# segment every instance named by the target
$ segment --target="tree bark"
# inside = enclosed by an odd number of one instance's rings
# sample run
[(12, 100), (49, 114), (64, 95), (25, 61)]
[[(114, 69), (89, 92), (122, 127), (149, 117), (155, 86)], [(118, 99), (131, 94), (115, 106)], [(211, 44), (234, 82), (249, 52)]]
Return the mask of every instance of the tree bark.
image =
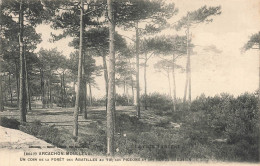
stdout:
[(80, 113), (83, 113), (84, 118), (86, 119), (87, 117), (86, 102), (86, 81), (85, 70), (84, 65), (85, 67), (85, 56), (83, 53), (82, 57), (83, 55), (82, 59), (83, 57), (82, 61), (83, 65), (82, 66), (82, 85), (81, 83), (82, 88), (81, 86), (80, 102), (81, 106), (80, 104)]
[[(2, 76), (0, 72), (0, 112), (1, 111), (5, 110), (4, 109), (3, 97), (2, 84)], [(2, 63), (0, 63), (0, 70), (1, 72), (2, 67)]]
[(140, 109), (140, 94), (139, 79), (139, 35), (138, 22), (135, 23), (136, 37), (136, 106), (137, 116), (139, 120), (141, 118)]
[(92, 106), (92, 90), (90, 82), (89, 84), (89, 104), (91, 108)]
[(175, 112), (176, 108), (176, 88), (175, 73), (175, 56), (173, 53), (172, 59), (173, 57), (172, 66), (172, 71), (173, 85), (173, 109)]
[(27, 59), (25, 52), (25, 46), (24, 48), (24, 61), (25, 71), (25, 75), (26, 79), (25, 77), (26, 87), (27, 100), (27, 104), (28, 110), (31, 110), (31, 103), (30, 99), (29, 86), (28, 74)]
[(51, 79), (50, 77), (48, 82), (50, 83), (48, 83), (49, 93), (49, 108), (52, 108), (53, 107), (52, 98), (52, 89), (51, 85), (52, 85)]
[(168, 66), (167, 71), (167, 75), (169, 88), (169, 95), (172, 99), (171, 91), (171, 87), (170, 78), (170, 70)]
[(80, 35), (79, 52), (79, 56), (78, 73), (78, 83), (77, 87), (76, 100), (74, 113), (73, 117), (74, 116), (73, 132), (73, 136), (77, 138), (74, 139), (77, 139), (78, 135), (78, 117), (80, 101), (80, 95), (82, 79), (82, 66), (83, 48), (83, 21), (84, 9), (84, 5), (83, 0), (80, 0), (81, 5), (80, 6)]
[(189, 55), (189, 27), (187, 27), (187, 31), (186, 34), (187, 32), (186, 37), (187, 35), (186, 39), (187, 37), (186, 43), (187, 49), (186, 47), (187, 56), (186, 71), (186, 80), (184, 94), (183, 102), (185, 103), (186, 101), (187, 90), (189, 82), (189, 58), (190, 60)]
[(108, 91), (108, 73), (107, 69), (106, 56), (104, 55), (102, 55), (103, 63), (104, 76), (106, 89), (106, 111), (107, 109), (107, 105)]
[(13, 102), (13, 96), (11, 82), (11, 74), (9, 72), (9, 91), (10, 95), (11, 105)]
[(84, 93), (85, 91), (83, 98), (84, 102), (83, 107), (84, 105), (84, 110), (83, 115), (84, 119), (87, 119), (87, 84), (85, 80), (84, 82), (83, 87)]
[(18, 63), (15, 59), (15, 68), (16, 74), (15, 72), (16, 83), (16, 87), (17, 101), (17, 107), (19, 107), (19, 95), (20, 95), (19, 91), (21, 90), (19, 90), (20, 86), (19, 88), (20, 83), (19, 78), (20, 73), (18, 69), (19, 67), (18, 68)]
[(24, 19), (23, 8), (23, 1), (21, 0), (20, 3), (19, 21), (19, 37), (20, 55), (20, 90), (19, 108), (20, 112), (20, 122), (26, 122), (26, 95), (25, 78), (25, 72), (24, 57), (23, 34), (23, 23)]
[(189, 103), (191, 103), (191, 63), (190, 52), (188, 57), (189, 59), (189, 65), (188, 67), (189, 71), (188, 69), (189, 73)]
[(146, 98), (144, 98), (145, 102), (145, 110), (147, 110), (147, 76), (146, 71), (147, 63), (148, 59), (147, 61), (147, 55), (145, 52), (145, 56), (144, 71), (144, 79), (145, 93), (144, 97)]
[(42, 69), (40, 69), (41, 79), (41, 89), (42, 97), (41, 95), (42, 104), (42, 108), (46, 108), (45, 93), (45, 87), (44, 78), (44, 74)]
[(109, 56), (108, 75), (108, 92), (107, 111), (107, 155), (112, 156), (114, 156), (115, 147), (114, 142), (114, 136), (115, 122), (114, 124), (115, 119), (114, 115), (115, 111), (115, 56), (114, 43), (115, 25), (113, 11), (113, 5), (112, 7), (113, 0), (107, 0), (108, 9), (109, 27)]

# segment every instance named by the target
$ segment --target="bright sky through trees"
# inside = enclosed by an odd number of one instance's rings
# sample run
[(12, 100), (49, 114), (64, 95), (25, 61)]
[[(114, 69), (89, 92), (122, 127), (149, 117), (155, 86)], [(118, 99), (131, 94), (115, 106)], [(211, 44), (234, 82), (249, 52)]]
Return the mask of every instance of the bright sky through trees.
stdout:
[[(258, 83), (258, 54), (257, 50), (251, 50), (245, 53), (241, 53), (241, 49), (248, 40), (251, 34), (257, 33), (260, 28), (260, 11), (259, 13), (260, 0), (213, 0), (215, 1), (209, 0), (169, 0), (169, 2), (174, 2), (179, 9), (181, 9), (177, 15), (169, 22), (173, 23), (175, 22), (189, 11), (192, 11), (197, 9), (204, 5), (211, 6), (216, 6), (221, 5), (222, 14), (213, 18), (215, 20), (209, 24), (202, 24), (192, 29), (192, 42), (197, 46), (193, 49), (197, 54), (191, 56), (191, 65), (192, 71), (191, 75), (192, 79), (192, 98), (194, 98), (202, 93), (209, 95), (213, 95), (225, 92), (237, 95), (246, 91), (253, 92), (257, 89)], [(167, 94), (168, 88), (168, 84), (167, 79), (160, 73), (155, 72), (153, 65), (160, 58), (154, 58), (149, 61), (149, 66), (147, 70), (147, 80), (149, 84), (147, 91), (150, 93), (155, 91)], [(70, 40), (69, 38), (53, 43), (49, 43), (50, 33), (54, 29), (50, 29), (46, 24), (41, 26), (37, 27), (37, 32), (42, 33), (43, 42), (38, 45), (38, 49), (42, 48), (50, 48), (57, 47), (59, 51), (62, 51), (64, 55), (68, 56), (74, 50), (67, 45)], [(181, 73), (176, 73), (177, 97), (183, 97), (183, 91), (185, 83), (185, 74)], [(93, 89), (93, 95), (97, 97), (103, 96), (105, 91), (103, 76), (95, 78), (98, 84), (100, 89)], [(161, 33), (174, 35), (178, 33), (180, 35), (185, 35), (185, 32), (177, 32), (171, 28)], [(143, 71), (141, 68), (140, 73), (140, 80), (141, 94), (144, 93), (143, 76)], [(220, 52), (204, 48), (210, 45), (215, 45)], [(181, 58), (177, 60), (178, 64), (184, 64), (185, 66), (186, 58)], [(128, 34), (124, 33), (124, 35), (132, 36), (131, 32), (128, 32)], [(101, 59), (96, 62), (101, 64), (102, 60)], [(130, 43), (132, 41), (126, 40)]]

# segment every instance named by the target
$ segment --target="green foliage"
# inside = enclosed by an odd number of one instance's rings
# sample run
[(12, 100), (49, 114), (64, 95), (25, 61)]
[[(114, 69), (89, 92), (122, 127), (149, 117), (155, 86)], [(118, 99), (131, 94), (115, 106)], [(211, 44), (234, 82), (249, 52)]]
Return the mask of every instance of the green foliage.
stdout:
[(196, 24), (205, 22), (208, 23), (213, 21), (213, 19), (209, 19), (210, 16), (219, 15), (221, 14), (221, 6), (212, 7), (208, 7), (205, 5), (197, 10), (190, 12), (187, 13), (187, 16), (182, 17), (175, 26), (176, 29), (179, 30), (183, 28), (186, 28)]
[(130, 116), (126, 114), (118, 114), (120, 115), (116, 116), (116, 132), (119, 132), (121, 134), (127, 132), (132, 132), (130, 131), (138, 132), (147, 131), (150, 127), (150, 126), (140, 121), (137, 117), (133, 116)]
[(50, 125), (52, 126), (47, 125), (45, 126), (41, 124), (41, 121), (37, 120), (30, 123), (28, 123), (22, 126), (20, 126), (20, 130), (24, 132), (39, 138), (44, 140), (49, 143), (53, 144), (57, 146), (62, 146), (65, 141), (63, 137), (62, 138), (62, 134), (56, 127), (55, 129), (55, 125)]
[(15, 119), (10, 118), (12, 119), (10, 119), (6, 117), (0, 117), (0, 126), (1, 126), (13, 129), (19, 129), (20, 122)]
[(130, 97), (126, 98), (128, 97), (125, 95), (116, 94), (116, 105), (121, 106), (128, 106), (133, 105), (133, 99)]
[(257, 33), (252, 35), (251, 36), (248, 42), (244, 45), (243, 50), (244, 51), (246, 51), (250, 49), (255, 45), (257, 44), (260, 45), (260, 32)]
[[(259, 125), (258, 120), (259, 114), (257, 104), (257, 95), (245, 93), (235, 98), (232, 96), (227, 94), (223, 94), (212, 97), (207, 97), (203, 95), (195, 99), (191, 104), (191, 109), (188, 111), (187, 109), (182, 115), (178, 121), (184, 122), (183, 133), (186, 133), (186, 137), (193, 139), (193, 142), (197, 141), (203, 144), (211, 145), (210, 146), (214, 151), (216, 158), (221, 160), (238, 161), (259, 161), (259, 154), (258, 150), (259, 144)], [(217, 143), (221, 145), (221, 150), (214, 149), (215, 145), (211, 144), (212, 141), (218, 138), (225, 139), (224, 143)], [(230, 153), (225, 156), (225, 150), (229, 149)], [(177, 113), (172, 117), (174, 117)]]
[(146, 39), (143, 43), (143, 49), (147, 52), (153, 52), (156, 54), (170, 55), (175, 54), (179, 55), (187, 53), (186, 52), (186, 36), (177, 36), (179, 35), (173, 36), (167, 36), (161, 35), (163, 36), (154, 36), (156, 37)]
[(140, 100), (141, 101), (141, 105), (144, 106), (145, 104), (145, 99), (147, 104), (147, 105), (149, 108), (157, 110), (161, 112), (162, 111), (172, 110), (173, 109), (173, 105), (172, 100), (169, 96), (158, 94), (160, 93), (154, 93), (147, 95), (148, 96), (142, 95)]
[(123, 25), (125, 29), (135, 26), (134, 22), (141, 22), (145, 20), (149, 22), (148, 24), (147, 22), (145, 29), (146, 33), (151, 33), (158, 32), (167, 25), (167, 23), (166, 19), (168, 19), (178, 12), (178, 8), (177, 10), (174, 3), (167, 4), (165, 1), (149, 0), (124, 0), (119, 2), (119, 1), (115, 3), (115, 8), (116, 12), (115, 19), (116, 23), (120, 25)]

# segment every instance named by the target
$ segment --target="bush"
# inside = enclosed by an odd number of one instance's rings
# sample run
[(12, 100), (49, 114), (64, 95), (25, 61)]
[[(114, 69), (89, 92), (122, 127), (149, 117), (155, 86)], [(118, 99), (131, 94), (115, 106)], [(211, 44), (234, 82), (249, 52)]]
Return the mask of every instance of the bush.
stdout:
[(141, 100), (141, 105), (144, 106), (145, 106), (145, 100), (147, 105), (150, 108), (155, 109), (159, 111), (162, 111), (173, 110), (173, 104), (172, 99), (168, 96), (157, 93), (153, 93), (146, 96), (144, 95), (141, 96), (140, 102)]
[(116, 117), (116, 132), (118, 132), (120, 133), (133, 131), (138, 132), (146, 131), (150, 129), (150, 126), (147, 124), (142, 122), (135, 116), (130, 116), (126, 114), (118, 114), (120, 115)]
[(12, 102), (14, 103), (8, 102), (4, 103), (4, 106), (8, 107), (12, 107), (13, 108), (17, 107), (17, 102), (15, 101)]
[(15, 119), (10, 119), (6, 117), (0, 117), (0, 126), (1, 126), (14, 129), (19, 129), (20, 122)]
[(106, 96), (103, 97), (99, 99), (93, 98), (92, 99), (92, 106), (106, 106)]
[(128, 97), (125, 95), (116, 94), (116, 105), (119, 106), (129, 106), (133, 105), (133, 99), (129, 97)]
[(48, 126), (50, 125), (43, 126), (39, 120), (37, 120), (31, 123), (28, 123), (23, 126), (20, 126), (20, 130), (24, 132), (39, 138), (44, 140), (49, 143), (51, 143), (57, 146), (63, 146), (64, 141), (65, 142), (64, 138), (65, 139), (62, 135), (62, 134), (56, 127), (55, 129), (55, 125)]

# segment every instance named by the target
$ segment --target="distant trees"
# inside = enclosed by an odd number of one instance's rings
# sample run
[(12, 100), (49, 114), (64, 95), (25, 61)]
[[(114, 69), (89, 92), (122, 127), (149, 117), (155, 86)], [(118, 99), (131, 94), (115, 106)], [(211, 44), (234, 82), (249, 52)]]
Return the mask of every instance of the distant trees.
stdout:
[[(258, 49), (259, 53), (259, 64), (260, 62), (260, 30), (259, 32), (252, 35), (251, 35), (249, 40), (243, 47), (243, 51), (248, 51), (250, 49)], [(260, 63), (259, 66), (259, 80), (258, 95), (258, 100), (259, 112), (260, 110)], [(258, 45), (258, 48), (254, 48), (255, 45)]]
[(213, 19), (209, 19), (210, 16), (218, 15), (221, 14), (221, 8), (220, 6), (214, 7), (208, 7), (205, 5), (197, 10), (190, 12), (187, 13), (187, 15), (181, 18), (174, 27), (178, 30), (184, 28), (185, 30), (187, 42), (186, 41), (187, 46), (186, 49), (187, 49), (186, 53), (187, 55), (186, 74), (186, 81), (185, 85), (183, 102), (186, 102), (187, 89), (189, 85), (189, 104), (191, 101), (191, 71), (190, 52), (191, 47), (190, 44), (189, 44), (191, 40), (190, 29), (193, 25), (196, 25), (200, 23), (206, 22), (208, 23), (213, 21)]
[[(178, 11), (173, 3), (167, 5), (164, 1), (146, 0), (131, 0), (131, 1), (120, 3), (120, 1), (117, 5), (116, 22), (121, 25), (126, 29), (134, 28), (135, 32), (135, 43), (136, 65), (136, 105), (137, 117), (141, 119), (140, 108), (140, 99), (139, 101), (140, 96), (139, 73), (139, 65), (140, 43), (140, 37), (144, 34), (159, 32), (167, 25), (167, 20), (174, 15)], [(139, 25), (143, 23), (145, 25)], [(144, 26), (144, 28), (141, 27)]]

